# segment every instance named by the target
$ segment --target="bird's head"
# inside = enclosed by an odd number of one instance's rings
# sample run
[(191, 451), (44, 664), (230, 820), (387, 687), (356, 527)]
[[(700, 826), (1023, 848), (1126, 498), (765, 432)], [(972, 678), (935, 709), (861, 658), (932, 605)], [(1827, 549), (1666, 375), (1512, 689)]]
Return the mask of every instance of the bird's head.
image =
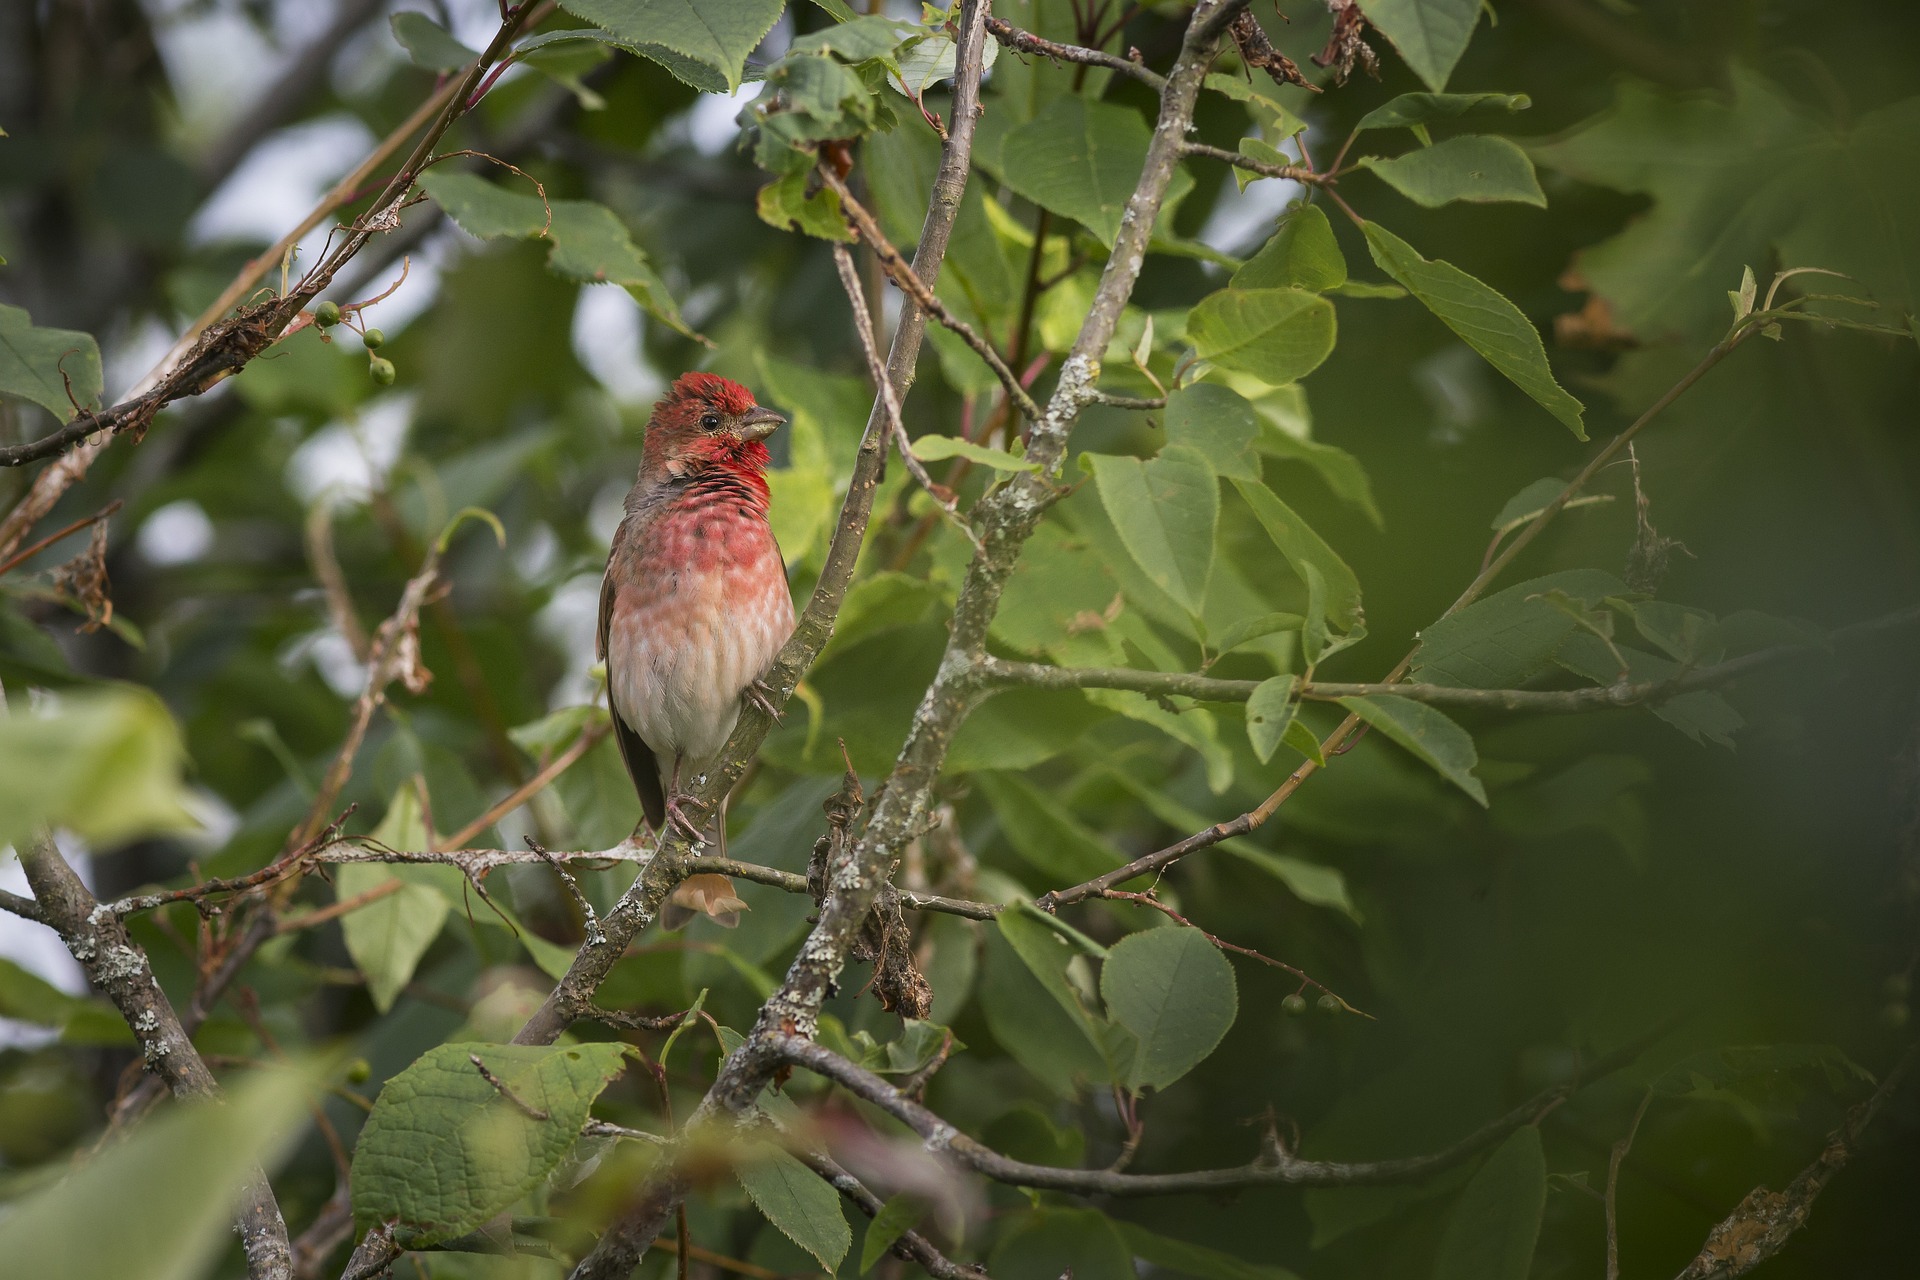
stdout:
[(692, 371), (675, 380), (667, 396), (655, 405), (644, 439), (642, 474), (667, 480), (714, 467), (756, 476), (763, 474), (770, 459), (764, 439), (786, 420), (779, 414), (757, 405), (750, 390), (720, 375)]

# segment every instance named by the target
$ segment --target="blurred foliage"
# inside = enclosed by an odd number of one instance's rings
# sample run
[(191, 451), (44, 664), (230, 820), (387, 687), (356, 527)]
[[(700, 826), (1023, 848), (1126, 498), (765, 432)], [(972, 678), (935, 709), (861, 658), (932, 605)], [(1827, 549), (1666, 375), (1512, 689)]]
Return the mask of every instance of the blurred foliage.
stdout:
[[(1006, 657), (1260, 681), (1248, 705), (1104, 690), (1010, 690), (983, 704), (952, 744), (933, 829), (905, 853), (902, 884), (1007, 903), (1080, 881), (1260, 804), (1336, 724), (1336, 708), (1295, 701), (1301, 679), (1378, 681), (1416, 640), (1415, 679), (1481, 688), (1568, 688), (1669, 675), (1885, 615), (1920, 600), (1920, 363), (1911, 338), (1801, 324), (1745, 345), (1662, 415), (1479, 603), (1434, 626), (1487, 556), (1606, 440), (1669, 390), (1782, 268), (1825, 267), (1782, 288), (1814, 313), (1897, 331), (1913, 325), (1920, 18), (1901, 5), (1780, 0), (1510, 3), (1362, 1), (1381, 68), (1314, 95), (1221, 60), (1197, 111), (1195, 140), (1266, 163), (1340, 162), (1339, 200), (1192, 157), (1178, 171), (1101, 384), (1166, 409), (1087, 408), (1054, 507), (1013, 573), (992, 642)], [(1651, 1095), (1617, 1189), (1623, 1274), (1673, 1274), (1748, 1189), (1784, 1185), (1905, 1046), (1920, 904), (1920, 686), (1910, 628), (1846, 642), (1656, 706), (1546, 716), (1347, 698), (1371, 730), (1256, 831), (1179, 862), (1156, 893), (1205, 931), (1312, 976), (1220, 951), (1136, 902), (910, 919), (937, 1026), (882, 1014), (851, 970), (821, 1039), (898, 1080), (956, 1036), (926, 1101), (959, 1128), (1030, 1162), (1162, 1172), (1246, 1163), (1268, 1131), (1309, 1158), (1374, 1159), (1433, 1151), (1641, 1036), (1653, 1047), (1477, 1160), (1413, 1185), (1086, 1202), (994, 1185), (954, 1199), (875, 1178), (887, 1231), (918, 1227), (998, 1277), (1601, 1277), (1609, 1151)], [(953, 50), (940, 14), (813, 4), (568, 0), (442, 149), (484, 152), (435, 167), (400, 230), (362, 253), (339, 326), (309, 329), (103, 455), (34, 537), (117, 503), (102, 563), (113, 626), (69, 569), (84, 532), (0, 571), (0, 841), (58, 824), (103, 896), (263, 867), (300, 823), (347, 728), (371, 631), (454, 512), (485, 507), (507, 533), (459, 532), (418, 638), (432, 684), (377, 715), (341, 797), (349, 830), (412, 849), (459, 830), (599, 724), (591, 629), (601, 565), (656, 387), (692, 366), (736, 376), (792, 420), (774, 439), (773, 517), (799, 601), (818, 577), (871, 393), (824, 237), (845, 234), (837, 198), (807, 181), (820, 140), (856, 138), (854, 186), (903, 247), (923, 219)], [(656, 1133), (687, 1117), (803, 936), (811, 903), (752, 883), (742, 925), (644, 934), (597, 999), (651, 1016), (702, 1006), (676, 1033), (621, 1033), (660, 1067), (625, 1066), (611, 1030), (583, 1024), (555, 1050), (502, 1049), (585, 936), (586, 917), (547, 867), (511, 866), (474, 889), (450, 868), (357, 866), (302, 882), (283, 910), (357, 909), (266, 943), (196, 1038), (224, 1078), (288, 1051), (327, 1054), (306, 1094), (352, 1156), (361, 1224), (427, 1197), (408, 1243), (576, 1252), (654, 1159), (645, 1144), (570, 1136), (586, 1112)], [(130, 383), (265, 242), (196, 230), (237, 103), (207, 125), (220, 39), (293, 52), (284, 4), (114, 2), (0, 9), (0, 445), (31, 439)], [(296, 1121), (284, 1084), (259, 1084), (222, 1114), (166, 1113), (57, 1181), (97, 1139), (132, 1052), (110, 1008), (0, 961), (0, 1016), (24, 1036), (0, 1052), (0, 1247), (98, 1246), (66, 1274), (200, 1274), (223, 1189)], [(999, 50), (939, 296), (1046, 390), (1079, 328), (1150, 138), (1153, 93), (1128, 76)], [(970, 547), (893, 466), (836, 633), (732, 807), (731, 856), (801, 873), (847, 755), (870, 784), (885, 775), (935, 668)], [(694, 1245), (780, 1273), (899, 1267), (812, 1174), (776, 1151), (703, 1179), (686, 1217)], [(1920, 1158), (1920, 1106), (1907, 1090), (1766, 1276), (1896, 1274)], [(427, 10), (353, 33), (271, 125), (390, 131), (469, 53)], [(936, 328), (906, 409), (917, 452), (968, 501), (1024, 464), (990, 369)], [(639, 817), (614, 745), (604, 740), (472, 846), (608, 849)], [(1012, 0), (997, 15), (1038, 34), (1172, 63), (1183, 6)], [(203, 918), (184, 902), (130, 921), (177, 1007), (192, 994)], [(327, 1133), (309, 1125), (273, 1178), (296, 1234), (336, 1190)], [(431, 1276), (557, 1276), (551, 1257), (417, 1253)], [(1267, 34), (1302, 66), (1329, 40), (1329, 15), (1306, 4)], [(585, 900), (605, 912), (634, 875), (620, 862), (581, 875)], [(526, 1103), (507, 1109), (461, 1067), (472, 1050)], [(104, 1200), (143, 1207), (139, 1231), (93, 1234)], [(897, 1131), (848, 1103), (819, 1123)], [(39, 466), (0, 473), (9, 506)]]

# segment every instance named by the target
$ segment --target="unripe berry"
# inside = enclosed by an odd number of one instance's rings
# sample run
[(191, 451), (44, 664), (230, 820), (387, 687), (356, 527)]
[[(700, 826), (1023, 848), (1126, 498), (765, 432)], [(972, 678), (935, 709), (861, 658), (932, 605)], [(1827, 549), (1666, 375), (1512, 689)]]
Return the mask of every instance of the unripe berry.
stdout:
[(363, 335), (363, 340), (367, 349), (374, 350), (382, 346), (385, 340), (383, 331), (378, 328), (368, 328)]
[(342, 318), (342, 312), (337, 303), (330, 300), (319, 303), (316, 307), (314, 313), (317, 324), (322, 327), (330, 327), (339, 323)]
[(1291, 1016), (1298, 1016), (1305, 1013), (1308, 1009), (1308, 1003), (1304, 996), (1298, 993), (1294, 993), (1283, 998), (1281, 1005), (1283, 1012)]
[(365, 1058), (359, 1058), (352, 1061), (346, 1068), (345, 1077), (348, 1082), (354, 1084), (365, 1083), (371, 1077), (371, 1065)]
[(1324, 1013), (1332, 1014), (1340, 1012), (1344, 1006), (1338, 998), (1329, 993), (1319, 997), (1316, 1003), (1318, 1008)]
[(391, 386), (395, 382), (396, 376), (395, 367), (391, 361), (384, 358), (376, 357), (370, 361), (370, 375), (375, 382), (382, 386)]

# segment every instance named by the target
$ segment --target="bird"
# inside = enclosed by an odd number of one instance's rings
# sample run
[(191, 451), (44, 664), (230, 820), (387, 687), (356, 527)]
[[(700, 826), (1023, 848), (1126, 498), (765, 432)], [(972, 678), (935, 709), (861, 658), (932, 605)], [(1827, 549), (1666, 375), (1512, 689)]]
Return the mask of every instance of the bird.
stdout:
[[(725, 852), (726, 797), (706, 824), (690, 816), (682, 782), (703, 777), (727, 743), (745, 699), (773, 711), (760, 682), (796, 625), (784, 561), (769, 521), (768, 452), (765, 440), (786, 418), (758, 404), (747, 387), (717, 374), (690, 371), (677, 379), (654, 407), (643, 440), (641, 464), (610, 547), (600, 600), (596, 656), (605, 662), (613, 735), (653, 831), (671, 822), (696, 840), (709, 840)], [(661, 906), (662, 926), (677, 929), (700, 913), (732, 928), (746, 908), (727, 876), (703, 874), (686, 878)]]

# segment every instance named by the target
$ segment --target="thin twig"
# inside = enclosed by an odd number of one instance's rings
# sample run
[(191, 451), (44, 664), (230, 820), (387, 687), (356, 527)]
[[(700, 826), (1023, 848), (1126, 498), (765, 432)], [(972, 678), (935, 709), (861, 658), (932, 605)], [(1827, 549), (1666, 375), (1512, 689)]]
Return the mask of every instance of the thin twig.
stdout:
[(458, 849), (545, 789), (611, 732), (611, 720), (589, 724), (562, 753), (556, 757), (531, 778), (492, 806), (478, 818), (445, 838), (444, 842), (449, 848)]
[(1207, 144), (1188, 142), (1182, 145), (1182, 154), (1214, 159), (1240, 169), (1259, 174), (1264, 177), (1283, 179), (1315, 186), (1325, 186), (1330, 180), (1329, 175), (1318, 173), (1308, 166), (1276, 164)]
[(552, 1120), (549, 1111), (534, 1106), (518, 1096), (509, 1086), (487, 1067), (478, 1054), (469, 1053), (469, 1060), (484, 1080), (490, 1085), (507, 1101), (524, 1114), (535, 1121), (546, 1122)]
[(1095, 49), (1055, 42), (1018, 28), (1001, 18), (991, 16), (987, 23), (987, 32), (1012, 52), (1038, 55), (1057, 62), (1066, 62), (1105, 68), (1141, 80), (1157, 91), (1164, 87), (1166, 79), (1137, 61)]
[(1620, 1169), (1629, 1151), (1653, 1096), (1653, 1090), (1645, 1090), (1625, 1135), (1613, 1145), (1610, 1154), (1604, 1201), (1606, 1222), (1606, 1280), (1619, 1280), (1617, 1214), (1617, 1186)]
[(885, 411), (890, 432), (906, 469), (949, 520), (978, 550), (980, 541), (959, 510), (953, 492), (935, 482), (915, 455), (902, 418), (900, 405), (877, 349), (867, 300), (851, 255), (844, 245), (836, 242), (832, 249), (838, 275), (850, 302), (856, 333)]

